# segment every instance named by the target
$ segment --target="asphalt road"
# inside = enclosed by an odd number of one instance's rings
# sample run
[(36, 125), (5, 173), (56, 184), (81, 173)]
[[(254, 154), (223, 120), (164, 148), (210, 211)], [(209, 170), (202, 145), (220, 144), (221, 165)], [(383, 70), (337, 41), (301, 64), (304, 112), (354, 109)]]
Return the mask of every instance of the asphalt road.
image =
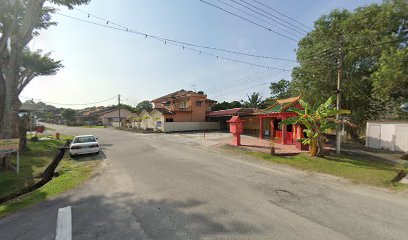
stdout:
[(298, 171), (264, 162), (227, 154), (199, 144), (185, 137), (170, 135), (142, 135), (110, 129), (93, 129), (58, 127), (58, 130), (68, 134), (93, 134), (100, 138), (106, 158), (102, 167), (91, 180), (77, 188), (56, 198), (41, 203), (35, 206), (4, 218), (0, 219), (0, 239), (55, 239), (57, 209), (67, 206), (72, 206), (72, 225), (73, 239), (257, 239), (408, 239), (408, 196), (342, 182), (337, 179)]

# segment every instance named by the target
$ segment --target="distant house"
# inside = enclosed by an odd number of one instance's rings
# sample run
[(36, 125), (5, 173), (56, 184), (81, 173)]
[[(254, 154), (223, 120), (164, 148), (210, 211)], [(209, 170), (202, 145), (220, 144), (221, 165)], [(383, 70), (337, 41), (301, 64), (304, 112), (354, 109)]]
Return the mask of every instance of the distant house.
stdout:
[[(100, 123), (105, 126), (119, 126), (119, 109), (115, 107), (115, 108), (100, 111), (92, 114), (95, 117), (97, 122)], [(120, 109), (120, 121), (125, 122), (129, 117), (133, 117), (135, 118), (139, 117), (139, 115), (130, 111), (126, 109)]]
[(158, 98), (151, 101), (154, 105), (154, 109), (149, 112), (143, 110), (140, 114), (140, 127), (144, 129), (150, 129), (159, 130), (164, 132), (185, 131), (191, 131), (213, 129), (219, 129), (220, 127), (219, 122), (206, 122), (206, 113), (210, 111), (212, 106), (217, 102), (208, 98), (203, 92), (196, 92), (183, 89)]
[(171, 93), (153, 100), (152, 102), (154, 105), (155, 109), (163, 114), (165, 122), (205, 122), (207, 112), (211, 111), (211, 107), (217, 102), (208, 98), (203, 92), (198, 92), (190, 91), (182, 89), (178, 91)]
[[(90, 111), (82, 112), (82, 114), (76, 116), (77, 120), (77, 121), (82, 122), (86, 124), (97, 124), (107, 126), (119, 126), (119, 109), (116, 107), (111, 107), (109, 108), (98, 108), (98, 110), (94, 110)], [(124, 122), (129, 118), (127, 117), (135, 117), (135, 118), (139, 117), (139, 115), (128, 110), (122, 108), (120, 111), (120, 119), (123, 123)]]

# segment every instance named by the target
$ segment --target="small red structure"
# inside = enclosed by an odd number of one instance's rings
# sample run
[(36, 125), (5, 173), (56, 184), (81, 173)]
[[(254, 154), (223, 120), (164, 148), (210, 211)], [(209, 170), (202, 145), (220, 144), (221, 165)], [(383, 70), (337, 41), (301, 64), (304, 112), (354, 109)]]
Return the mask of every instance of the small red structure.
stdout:
[(243, 132), (244, 126), (244, 121), (237, 116), (233, 116), (228, 122), (230, 126), (230, 131), (233, 135), (233, 145), (238, 146), (240, 146), (241, 145), (240, 140), (240, 136)]
[(300, 97), (299, 95), (298, 97), (276, 100), (274, 104), (267, 108), (256, 113), (259, 119), (259, 138), (262, 139), (265, 137), (265, 130), (267, 131), (270, 138), (276, 139), (280, 140), (281, 144), (285, 145), (290, 144), (295, 144), (297, 148), (303, 150), (306, 146), (302, 146), (302, 144), (297, 142), (298, 139), (303, 138), (303, 127), (298, 124), (289, 125), (284, 124), (280, 125), (279, 123), (284, 120), (291, 117), (297, 116), (295, 109), (303, 109), (299, 103)]

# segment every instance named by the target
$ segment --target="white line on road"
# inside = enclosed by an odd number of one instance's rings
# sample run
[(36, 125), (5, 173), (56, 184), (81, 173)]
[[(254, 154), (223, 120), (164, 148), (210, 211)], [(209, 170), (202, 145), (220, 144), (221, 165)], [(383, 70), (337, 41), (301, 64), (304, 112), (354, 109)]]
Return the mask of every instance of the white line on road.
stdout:
[(66, 206), (68, 207), (61, 208), (58, 210), (57, 225), (56, 232), (56, 236), (55, 240), (72, 240), (72, 221), (71, 206)]

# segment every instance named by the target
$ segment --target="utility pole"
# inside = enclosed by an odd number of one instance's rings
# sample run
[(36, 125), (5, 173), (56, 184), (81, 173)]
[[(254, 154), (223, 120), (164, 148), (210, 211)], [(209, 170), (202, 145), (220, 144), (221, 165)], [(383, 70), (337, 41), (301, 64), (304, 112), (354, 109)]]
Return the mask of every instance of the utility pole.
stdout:
[[(336, 95), (337, 99), (336, 104), (336, 109), (339, 110), (341, 109), (341, 92), (343, 73), (343, 41), (341, 37), (339, 42), (338, 71), (338, 77)], [(340, 155), (341, 149), (341, 128), (339, 124), (337, 124), (336, 133), (336, 153)], [(339, 113), (336, 116), (337, 121), (341, 121)]]
[(118, 96), (118, 112), (119, 122), (118, 126), (121, 127), (121, 108), (120, 97), (120, 93)]

